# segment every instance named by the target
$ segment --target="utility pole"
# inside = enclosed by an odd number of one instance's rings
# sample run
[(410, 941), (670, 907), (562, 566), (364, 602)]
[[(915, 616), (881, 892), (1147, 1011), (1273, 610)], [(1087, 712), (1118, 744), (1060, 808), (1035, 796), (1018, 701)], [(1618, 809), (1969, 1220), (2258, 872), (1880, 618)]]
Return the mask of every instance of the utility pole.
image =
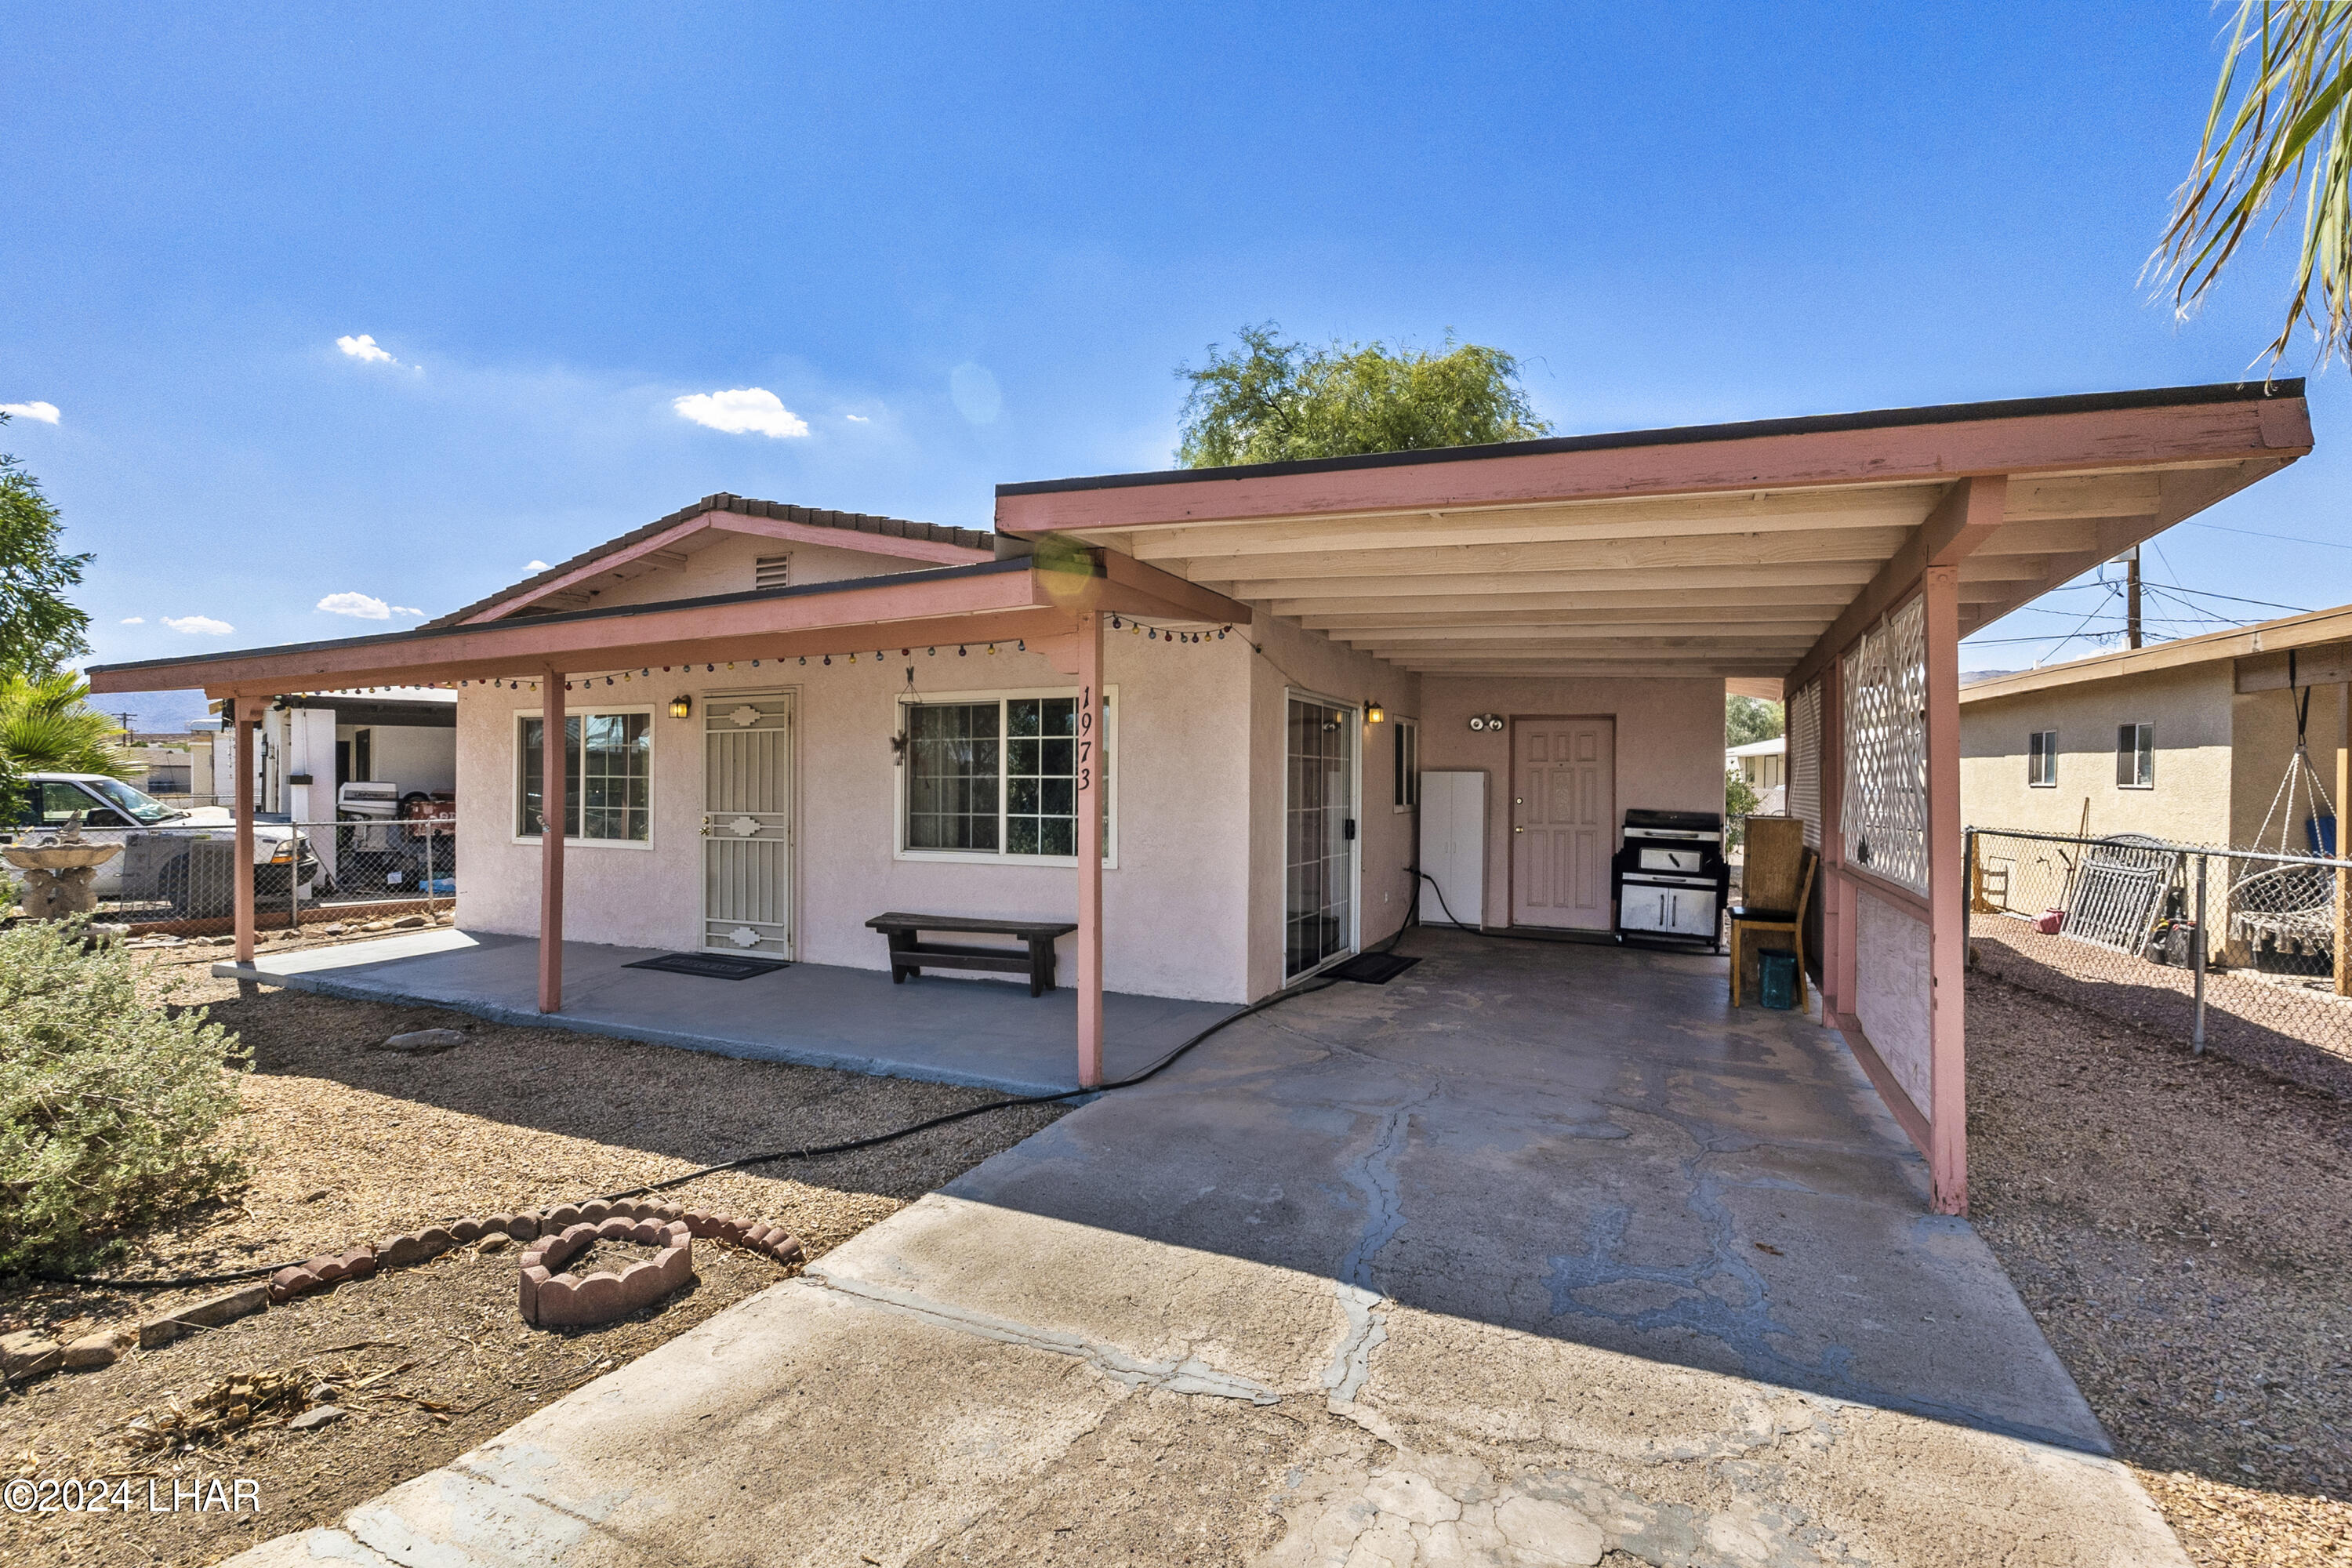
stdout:
[(2143, 645), (2140, 550), (2135, 545), (2126, 556), (2127, 574), (2127, 645), (2132, 649), (2139, 649)]

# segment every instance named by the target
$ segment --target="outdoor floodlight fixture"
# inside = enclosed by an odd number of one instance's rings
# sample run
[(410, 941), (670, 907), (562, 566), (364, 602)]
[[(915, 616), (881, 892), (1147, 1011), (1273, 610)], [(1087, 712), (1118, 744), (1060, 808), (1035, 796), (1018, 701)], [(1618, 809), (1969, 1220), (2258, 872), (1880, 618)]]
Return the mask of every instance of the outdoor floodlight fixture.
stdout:
[(1505, 728), (1505, 721), (1499, 713), (1473, 714), (1468, 721), (1468, 727), (1475, 731), (1499, 731)]
[(691, 712), (691, 700), (688, 696), (682, 694), (673, 698), (668, 704), (668, 713), (674, 719), (684, 720), (689, 717)]

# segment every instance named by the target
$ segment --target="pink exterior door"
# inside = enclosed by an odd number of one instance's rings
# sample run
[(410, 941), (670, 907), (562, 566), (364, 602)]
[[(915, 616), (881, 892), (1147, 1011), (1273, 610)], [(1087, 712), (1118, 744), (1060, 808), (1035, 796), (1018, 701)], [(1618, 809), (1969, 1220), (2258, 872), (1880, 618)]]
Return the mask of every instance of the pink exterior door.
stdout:
[(1612, 926), (1610, 861), (1614, 846), (1613, 721), (1609, 719), (1535, 720), (1513, 721), (1512, 923), (1524, 926), (1605, 930)]

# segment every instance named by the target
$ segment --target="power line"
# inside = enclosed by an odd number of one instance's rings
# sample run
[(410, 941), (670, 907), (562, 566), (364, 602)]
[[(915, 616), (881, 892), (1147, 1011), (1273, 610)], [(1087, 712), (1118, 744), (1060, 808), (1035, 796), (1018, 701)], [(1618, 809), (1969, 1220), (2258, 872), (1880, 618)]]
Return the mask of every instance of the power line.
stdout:
[(2278, 534), (2230, 527), (2189, 519), (2189, 525), (2206, 529), (2276, 541), (2331, 548), (2352, 550), (2352, 543)]

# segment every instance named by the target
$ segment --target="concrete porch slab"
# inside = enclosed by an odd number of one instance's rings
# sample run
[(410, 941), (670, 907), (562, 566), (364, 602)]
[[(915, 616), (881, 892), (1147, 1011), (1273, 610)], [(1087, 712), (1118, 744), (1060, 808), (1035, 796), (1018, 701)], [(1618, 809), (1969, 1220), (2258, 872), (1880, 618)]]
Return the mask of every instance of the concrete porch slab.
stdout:
[[(216, 963), (214, 974), (331, 995), (451, 1008), (496, 1022), (565, 1028), (745, 1058), (1034, 1094), (1053, 1094), (1076, 1088), (1076, 995), (1067, 986), (1032, 999), (1024, 984), (928, 975), (894, 986), (887, 972), (801, 963), (750, 980), (728, 981), (625, 967), (663, 951), (568, 942), (564, 943), (564, 1010), (549, 1016), (537, 1011), (537, 943), (533, 938), (432, 929), (342, 946), (259, 954), (254, 964)], [(1114, 1080), (1142, 1069), (1194, 1034), (1238, 1009), (1233, 1005), (1108, 993), (1105, 996), (1105, 1078)]]

